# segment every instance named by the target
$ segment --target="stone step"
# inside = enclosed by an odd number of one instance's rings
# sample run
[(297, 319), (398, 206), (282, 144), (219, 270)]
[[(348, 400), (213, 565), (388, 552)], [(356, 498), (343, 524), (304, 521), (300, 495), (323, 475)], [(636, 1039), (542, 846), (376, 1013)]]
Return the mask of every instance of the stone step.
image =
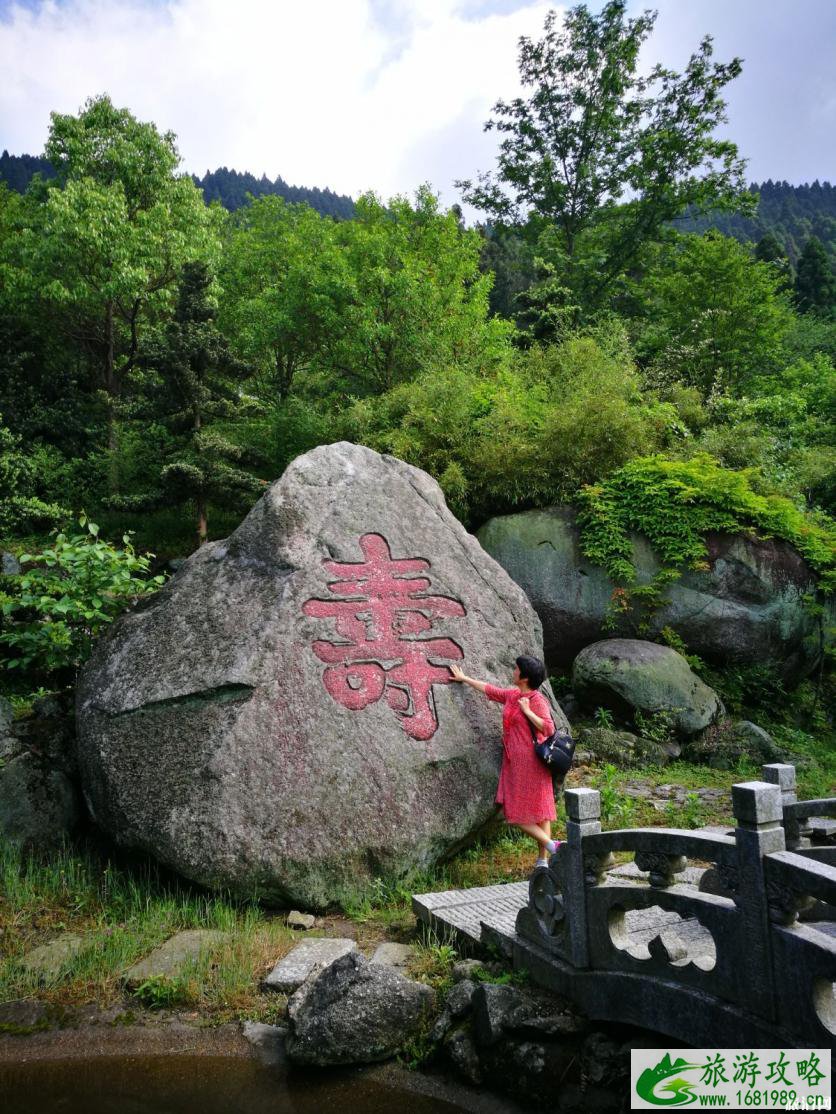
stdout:
[(355, 940), (339, 938), (310, 938), (302, 941), (280, 960), (262, 982), (264, 989), (290, 994), (302, 984), (317, 964), (329, 965), (348, 953), (358, 951)]
[(189, 964), (199, 958), (204, 952), (220, 943), (227, 938), (227, 933), (214, 930), (186, 930), (175, 934), (147, 956), (130, 967), (122, 975), (122, 982), (130, 988), (135, 987), (152, 978), (174, 978)]
[(383, 942), (377, 947), (370, 960), (371, 964), (378, 964), (390, 967), (404, 974), (416, 952), (411, 945), (388, 942)]
[(38, 975), (40, 979), (47, 981), (55, 977), (66, 964), (82, 951), (91, 946), (92, 939), (70, 932), (65, 932), (47, 943), (35, 948), (23, 957), (20, 964), (27, 973)]

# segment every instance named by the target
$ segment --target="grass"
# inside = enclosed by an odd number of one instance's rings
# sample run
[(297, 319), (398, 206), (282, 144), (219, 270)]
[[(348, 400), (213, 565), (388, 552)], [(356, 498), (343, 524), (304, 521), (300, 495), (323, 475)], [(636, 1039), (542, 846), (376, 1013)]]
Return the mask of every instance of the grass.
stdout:
[[(138, 868), (115, 865), (92, 851), (61, 850), (48, 859), (24, 858), (15, 846), (0, 842), (0, 1001), (35, 996), (48, 1003), (72, 1006), (92, 1002), (105, 1007), (124, 999), (121, 977), (124, 970), (180, 929), (194, 928), (217, 929), (228, 935), (167, 986), (139, 995), (138, 1005), (154, 997), (158, 1006), (166, 995), (179, 1006), (190, 1007), (219, 1022), (234, 1016), (274, 1012), (277, 995), (263, 996), (257, 987), (261, 976), (293, 945), (294, 937), (281, 918), (270, 915), (253, 903), (236, 903), (224, 897), (207, 895), (168, 877), (149, 863)], [(22, 955), (63, 932), (79, 933), (89, 944), (46, 981), (21, 966)]]
[[(94, 845), (56, 852), (48, 858), (25, 858), (14, 845), (0, 841), (0, 1002), (35, 996), (57, 1011), (88, 1003), (139, 1009), (190, 1009), (208, 1024), (242, 1018), (271, 1022), (281, 1019), (286, 1003), (284, 996), (259, 991), (260, 978), (299, 940), (286, 926), (284, 916), (228, 896), (207, 894), (147, 860), (114, 860)], [(366, 952), (385, 938), (416, 942), (413, 975), (442, 991), (449, 985), (456, 956), (451, 940), (425, 933), (418, 936), (410, 899), (414, 893), (481, 886), (527, 879), (535, 856), (533, 843), (519, 831), (504, 826), (431, 870), (414, 873), (395, 883), (379, 880), (366, 898), (323, 918), (326, 935), (353, 935)], [(735, 770), (718, 770), (677, 761), (665, 766), (580, 768), (570, 772), (567, 787), (587, 785), (600, 789), (603, 829), (631, 826), (668, 826), (684, 828), (733, 823), (730, 788), (735, 782), (760, 777), (759, 767), (743, 759)], [(150, 980), (129, 997), (120, 979), (124, 970), (180, 929), (216, 929), (227, 935), (173, 979)], [(774, 727), (775, 738), (803, 760), (798, 769), (799, 798), (833, 796), (836, 780), (836, 751), (831, 738), (817, 739), (797, 729)], [(24, 954), (64, 932), (81, 934), (89, 944), (45, 983), (20, 964)], [(653, 787), (675, 784), (687, 790), (684, 802), (669, 801), (664, 809), (629, 794), (629, 782), (639, 780)], [(704, 802), (695, 793), (703, 786), (725, 790), (718, 802)], [(565, 811), (560, 797), (555, 835), (565, 836)]]

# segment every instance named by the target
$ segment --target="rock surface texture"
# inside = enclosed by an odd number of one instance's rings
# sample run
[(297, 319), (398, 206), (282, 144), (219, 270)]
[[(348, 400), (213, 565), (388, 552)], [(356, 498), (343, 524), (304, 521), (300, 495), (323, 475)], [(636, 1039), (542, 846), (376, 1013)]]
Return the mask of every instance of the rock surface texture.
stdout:
[(683, 657), (671, 648), (654, 643), (632, 639), (607, 639), (587, 647), (575, 659), (572, 674), (573, 688), (579, 699), (589, 707), (604, 706), (618, 713), (630, 715), (637, 710), (646, 715), (658, 712), (670, 712), (675, 728), (684, 736), (696, 735), (723, 714), (722, 704), (717, 694), (694, 674)]
[(393, 458), (340, 442), (298, 457), (227, 540), (206, 545), (188, 559), (159, 594), (116, 621), (83, 672), (78, 691), (79, 762), (86, 799), (96, 821), (123, 844), (144, 849), (199, 883), (313, 909), (361, 893), (374, 875), (396, 875), (431, 862), (475, 835), (491, 819), (501, 753), (501, 713), (478, 693), (449, 683), (449, 663), (463, 660), (470, 674), (508, 685), (517, 654), (542, 654), (540, 623), (523, 592), (449, 513), (439, 487), (428, 475)]
[[(708, 534), (708, 569), (704, 571), (683, 570), (681, 577), (668, 588), (669, 603), (652, 619), (652, 634), (669, 625), (682, 637), (689, 651), (718, 664), (771, 664), (790, 682), (809, 674), (820, 661), (819, 622), (805, 605), (804, 598), (815, 589), (817, 577), (791, 545), (778, 539), (758, 540), (740, 535)], [(604, 570), (583, 557), (574, 509), (556, 507), (490, 519), (477, 534), (482, 545), (525, 590), (543, 622), (546, 661), (567, 666), (582, 648), (604, 637), (603, 623), (614, 586)], [(661, 566), (647, 539), (635, 533), (632, 538), (638, 583), (647, 583)]]
[(14, 722), (11, 706), (0, 698), (0, 834), (30, 851), (55, 849), (70, 837), (81, 819), (81, 801), (77, 790), (72, 721), (56, 702), (38, 701), (32, 716)]
[(317, 1066), (375, 1062), (392, 1056), (419, 1030), (434, 1002), (434, 993), (430, 987), (408, 979), (386, 965), (369, 963), (361, 954), (350, 953), (311, 975), (288, 1002), (289, 1031), (286, 1046), (289, 1059), (298, 1064)]

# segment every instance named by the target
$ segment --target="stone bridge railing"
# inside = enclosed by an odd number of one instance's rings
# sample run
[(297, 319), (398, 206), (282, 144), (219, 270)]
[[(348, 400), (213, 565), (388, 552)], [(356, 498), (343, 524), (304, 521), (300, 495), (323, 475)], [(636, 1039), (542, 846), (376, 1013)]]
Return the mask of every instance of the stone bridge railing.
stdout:
[[(836, 865), (829, 853), (836, 849), (804, 847), (803, 820), (808, 816), (833, 814), (836, 801), (797, 802), (794, 768), (781, 765), (764, 768), (768, 781), (736, 784), (731, 791), (736, 828), (732, 834), (653, 828), (601, 832), (599, 792), (587, 788), (566, 791), (568, 837), (547, 866), (532, 875), (528, 905), (517, 916), (514, 961), (540, 983), (569, 996), (594, 1019), (630, 1022), (675, 1037), (695, 1047), (831, 1047), (836, 1033), (836, 939), (827, 923), (801, 923), (798, 913), (816, 903), (836, 907)], [(631, 852), (638, 870), (649, 872), (648, 884), (606, 873), (616, 852)], [(714, 867), (717, 892), (706, 892), (676, 879), (690, 865)], [(674, 921), (687, 946), (670, 931)]]

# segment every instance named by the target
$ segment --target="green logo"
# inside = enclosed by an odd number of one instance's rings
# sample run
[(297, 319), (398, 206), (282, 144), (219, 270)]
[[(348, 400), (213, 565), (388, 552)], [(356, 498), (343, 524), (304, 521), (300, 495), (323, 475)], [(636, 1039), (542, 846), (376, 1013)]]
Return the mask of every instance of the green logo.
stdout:
[(700, 1068), (705, 1065), (689, 1063), (682, 1059), (672, 1062), (667, 1052), (657, 1065), (642, 1072), (636, 1083), (636, 1090), (639, 1096), (646, 1101), (661, 1106), (680, 1106), (695, 1102), (697, 1097), (693, 1092), (694, 1084), (680, 1078), (671, 1078), (683, 1071)]

